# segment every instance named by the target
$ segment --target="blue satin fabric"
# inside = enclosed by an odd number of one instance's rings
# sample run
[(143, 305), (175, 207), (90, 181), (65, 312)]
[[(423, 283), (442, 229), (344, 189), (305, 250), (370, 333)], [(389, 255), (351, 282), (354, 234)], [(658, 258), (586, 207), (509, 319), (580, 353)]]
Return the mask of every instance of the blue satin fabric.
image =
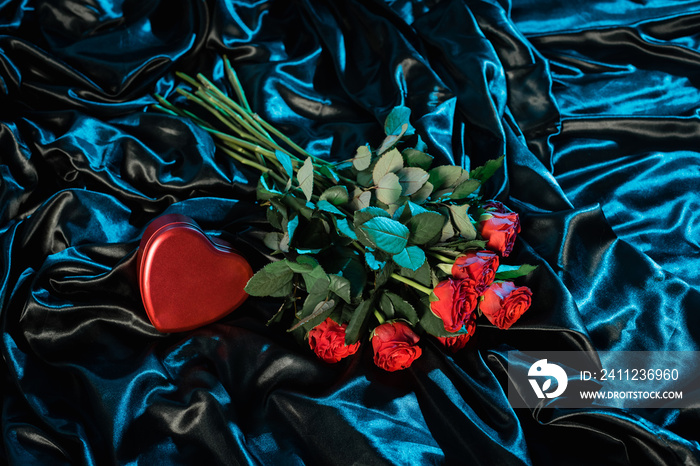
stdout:
[[(2, 457), (10, 464), (470, 464), (665, 465), (700, 464), (698, 410), (513, 410), (507, 401), (505, 355), (508, 350), (697, 350), (700, 343), (700, 190), (699, 55), (700, 1), (654, 0), (643, 5), (632, 1), (449, 0), (147, 1), (11, 1), (0, 2), (0, 202), (2, 366)], [(471, 167), (506, 153), (506, 168), (487, 185), (490, 193), (520, 213), (524, 228), (511, 259), (541, 265), (526, 281), (535, 294), (532, 307), (513, 328), (503, 333), (482, 321), (469, 347), (453, 356), (425, 337), (422, 356), (406, 371), (389, 374), (374, 367), (367, 341), (357, 355), (336, 365), (326, 365), (277, 326), (264, 326), (280, 303), (255, 298), (218, 323), (187, 333), (160, 335), (148, 321), (139, 297), (134, 254), (146, 224), (164, 211), (191, 215), (203, 228), (234, 243), (258, 268), (268, 260), (261, 238), (267, 226), (254, 194), (256, 175), (219, 154), (206, 134), (179, 118), (145, 111), (153, 93), (172, 94), (177, 70), (222, 78), (222, 53), (231, 57), (254, 109), (316, 155), (334, 159), (348, 158), (359, 144), (381, 141), (381, 120), (394, 105), (409, 105), (418, 131), (437, 161)]]

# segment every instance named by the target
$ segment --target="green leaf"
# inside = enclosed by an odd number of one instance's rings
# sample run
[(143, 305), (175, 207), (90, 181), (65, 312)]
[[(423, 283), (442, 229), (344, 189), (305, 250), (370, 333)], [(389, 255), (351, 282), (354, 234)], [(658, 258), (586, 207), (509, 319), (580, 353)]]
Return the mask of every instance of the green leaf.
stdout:
[(386, 264), (386, 261), (382, 261), (378, 259), (371, 251), (365, 251), (365, 260), (368, 266), (371, 270), (376, 271), (383, 269)]
[(355, 156), (352, 160), (353, 166), (359, 171), (365, 170), (370, 166), (371, 162), (371, 152), (370, 148), (368, 144), (363, 146), (359, 146), (356, 152)]
[(444, 226), (447, 220), (442, 214), (430, 211), (419, 213), (408, 220), (406, 224), (410, 231), (410, 238), (411, 243), (420, 245), (425, 244), (437, 238)]
[(317, 305), (327, 300), (327, 293), (321, 294), (308, 294), (305, 299), (302, 307), (296, 313), (296, 318), (302, 319), (312, 314)]
[(324, 264), (325, 270), (332, 274), (336, 274), (346, 278), (350, 281), (351, 289), (351, 296), (355, 298), (361, 295), (367, 280), (366, 270), (358, 251), (344, 247), (336, 247), (329, 249)]
[(408, 198), (402, 195), (396, 202), (390, 205), (387, 205), (378, 200), (377, 201), (377, 206), (384, 208), (391, 217), (393, 217), (398, 208), (408, 200)]
[[(451, 239), (455, 237), (456, 233), (453, 226), (451, 221), (446, 221), (442, 229), (441, 233), (440, 242), (444, 242)], [(444, 208), (444, 209), (449, 216), (449, 209)]]
[(340, 316), (338, 320), (334, 320), (337, 322), (349, 322), (353, 315), (356, 308), (356, 307), (357, 306), (344, 304), (341, 309)]
[(297, 264), (309, 266), (313, 268), (319, 265), (318, 261), (314, 258), (310, 256), (305, 255), (301, 255), (296, 258)]
[(420, 320), (420, 325), (425, 331), (434, 336), (439, 337), (452, 337), (457, 336), (461, 334), (466, 333), (466, 330), (464, 329), (454, 333), (446, 331), (444, 327), (444, 322), (440, 318), (436, 316), (431, 312), (426, 312)]
[(418, 324), (418, 315), (414, 307), (398, 295), (394, 293), (386, 291), (382, 297), (388, 298), (393, 306), (395, 314), (406, 319), (413, 325)]
[(316, 260), (309, 256), (302, 255), (297, 258), (297, 264), (306, 264), (311, 265), (311, 270), (302, 273), (307, 293), (312, 294), (321, 294), (326, 295), (329, 289), (330, 283), (330, 279), (323, 269)]
[(446, 188), (451, 188), (455, 186), (462, 176), (465, 171), (460, 167), (452, 165), (441, 165), (434, 168), (429, 171), (429, 182), (433, 185), (434, 191)]
[(277, 210), (277, 209), (271, 206), (266, 210), (266, 216), (267, 220), (275, 230), (282, 230), (282, 223), (286, 218), (286, 208), (284, 211), (284, 215)]
[(300, 263), (294, 262), (295, 261), (286, 260), (287, 265), (289, 269), (296, 273), (300, 274), (310, 272), (315, 264), (311, 263), (304, 262)]
[(428, 180), (429, 176), (425, 170), (415, 167), (406, 167), (399, 170), (397, 174), (402, 187), (402, 195), (409, 196), (419, 191)]
[(374, 285), (375, 289), (379, 289), (383, 287), (387, 283), (390, 278), (391, 274), (395, 271), (397, 266), (392, 262), (387, 262), (382, 269), (378, 271), (375, 275)]
[(354, 215), (354, 225), (357, 227), (369, 220), (376, 217), (384, 217), (389, 218), (389, 214), (385, 210), (378, 207), (371, 206), (355, 212)]
[(371, 298), (361, 302), (354, 311), (346, 329), (346, 334), (345, 341), (346, 345), (350, 345), (356, 343), (359, 339), (361, 331), (373, 306), (373, 300)]
[(292, 162), (290, 156), (286, 153), (275, 149), (275, 158), (279, 161), (288, 177), (291, 178), (293, 177), (293, 167)]
[(472, 240), (476, 238), (476, 230), (467, 213), (468, 205), (450, 205), (449, 208), (453, 221), (461, 236), (467, 240)]
[(374, 186), (374, 182), (372, 174), (372, 170), (368, 168), (368, 169), (356, 173), (356, 186), (367, 188)]
[(394, 204), (401, 196), (402, 192), (402, 186), (399, 177), (394, 173), (387, 173), (378, 181), (376, 192), (376, 196), (378, 200), (388, 205)]
[(439, 337), (451, 337), (466, 333), (466, 329), (463, 327), (460, 331), (452, 333), (445, 330), (443, 321), (433, 313), (430, 308), (428, 297), (426, 296), (425, 298), (421, 298), (419, 302), (424, 311), (421, 318), (419, 324), (424, 330), (432, 335)]
[(320, 173), (330, 180), (334, 183), (336, 183), (340, 182), (340, 179), (336, 171), (331, 168), (327, 165), (323, 165), (320, 169)]
[(293, 239), (295, 231), (299, 224), (299, 216), (295, 216), (294, 218), (288, 221), (285, 230), (288, 235), (289, 240), (289, 243), (291, 243)]
[(349, 238), (356, 240), (358, 239), (356, 234), (349, 222), (345, 217), (340, 219), (334, 219), (336, 226), (337, 231), (338, 231)]
[(415, 193), (411, 196), (411, 200), (417, 204), (421, 204), (425, 202), (430, 197), (433, 192), (434, 186), (428, 181)]
[(322, 211), (328, 212), (339, 216), (344, 216), (346, 215), (331, 203), (326, 200), (320, 200), (317, 204), (317, 208)]
[(393, 218), (400, 221), (405, 224), (410, 218), (421, 213), (430, 211), (411, 201), (409, 201), (404, 204), (400, 206), (394, 214)]
[(291, 294), (293, 290), (293, 273), (285, 259), (280, 261), (271, 262), (254, 274), (245, 286), (245, 290), (249, 295), (261, 297), (265, 296), (278, 297), (285, 297)]
[(387, 174), (396, 172), (403, 168), (403, 159), (401, 155), (397, 150), (393, 149), (380, 157), (374, 167), (372, 173), (374, 182), (376, 183), (380, 180)]
[(328, 317), (334, 309), (336, 305), (335, 299), (328, 299), (320, 302), (316, 304), (311, 314), (299, 321), (289, 329), (286, 331), (291, 332), (302, 326), (309, 330), (316, 326)]
[(376, 152), (379, 156), (390, 150), (394, 149), (395, 147), (400, 141), (403, 136), (403, 132), (408, 129), (408, 125), (403, 125), (401, 133), (397, 135), (390, 135), (386, 136), (379, 147)]
[(406, 226), (393, 219), (382, 217), (375, 217), (363, 223), (359, 227), (369, 238), (374, 246), (390, 254), (397, 254), (405, 248), (408, 240), (409, 230)]
[(512, 266), (501, 264), (496, 272), (495, 280), (510, 280), (524, 276), (537, 269), (538, 265), (525, 264), (518, 266)]
[(418, 270), (414, 271), (407, 268), (402, 268), (399, 270), (399, 274), (404, 277), (412, 279), (423, 285), (427, 287), (432, 287), (431, 278), (431, 269), (430, 264), (426, 261)]
[(367, 234), (367, 233), (360, 228), (362, 224), (376, 217), (384, 217), (389, 218), (389, 214), (383, 209), (378, 207), (371, 206), (355, 212), (353, 222), (354, 230), (358, 240), (364, 245), (370, 247), (376, 247), (376, 245)]
[(424, 170), (428, 170), (433, 162), (433, 157), (426, 153), (421, 151), (414, 148), (408, 148), (403, 151), (402, 154), (406, 162), (409, 167), (416, 167), (421, 168)]
[(424, 252), (419, 246), (409, 246), (399, 253), (394, 255), (393, 259), (396, 264), (414, 271), (418, 270), (426, 261), (426, 257)]
[(278, 212), (282, 217), (286, 219), (287, 217), (287, 207), (280, 199), (276, 198), (269, 201), (272, 208)]
[(436, 247), (432, 248), (438, 252), (442, 249), (450, 252), (454, 252), (455, 250), (462, 251), (469, 249), (485, 249), (486, 247), (487, 241), (483, 240), (465, 240), (460, 238), (460, 239), (446, 243), (442, 243)]
[(378, 305), (380, 311), (384, 315), (387, 320), (393, 319), (395, 315), (394, 305), (389, 296), (387, 296), (388, 292), (386, 292), (381, 294)]
[(408, 107), (402, 106), (398, 106), (393, 108), (386, 118), (384, 128), (386, 135), (396, 135), (401, 134), (403, 125), (407, 125), (407, 126), (403, 133), (408, 136), (414, 134), (415, 130), (410, 123), (410, 117), (411, 111)]
[(258, 184), (256, 188), (256, 193), (257, 199), (263, 201), (281, 197), (283, 194), (279, 190), (275, 189), (273, 185), (269, 185), (264, 174), (259, 179)]
[(450, 196), (451, 199), (463, 199), (469, 196), (481, 186), (481, 182), (476, 179), (468, 179), (463, 182), (456, 187), (453, 192)]
[(505, 155), (501, 156), (501, 157), (487, 161), (484, 165), (476, 168), (470, 172), (470, 178), (480, 180), (482, 183), (486, 181), (499, 169), (503, 166), (504, 159)]
[[(301, 198), (291, 194), (287, 194), (281, 199), (284, 205), (288, 206), (291, 212), (297, 212), (307, 219), (311, 218), (313, 214), (313, 209), (308, 207), (309, 202), (305, 201)], [(273, 203), (275, 201), (274, 199), (269, 202)]]
[(283, 237), (283, 234), (279, 232), (267, 232), (264, 237), (264, 245), (273, 251), (277, 251), (280, 250), (280, 243)]
[(353, 198), (351, 202), (351, 206), (353, 210), (358, 211), (362, 210), (365, 208), (369, 207), (371, 199), (371, 193), (368, 191), (363, 191), (358, 188), (356, 188), (353, 194)]
[(297, 177), (299, 185), (303, 192), (308, 202), (311, 200), (313, 194), (314, 174), (314, 169), (312, 160), (309, 156), (305, 161), (299, 169), (297, 173)]
[(351, 303), (351, 292), (352, 288), (350, 280), (342, 276), (335, 274), (329, 274), (330, 282), (329, 290), (338, 295), (341, 299), (347, 303)]
[(320, 195), (319, 199), (327, 201), (336, 206), (343, 205), (349, 201), (349, 195), (346, 186), (334, 186), (327, 189)]
[(280, 251), (284, 253), (288, 253), (289, 251), (289, 237), (287, 233), (284, 233), (281, 240), (280, 239), (279, 247)]

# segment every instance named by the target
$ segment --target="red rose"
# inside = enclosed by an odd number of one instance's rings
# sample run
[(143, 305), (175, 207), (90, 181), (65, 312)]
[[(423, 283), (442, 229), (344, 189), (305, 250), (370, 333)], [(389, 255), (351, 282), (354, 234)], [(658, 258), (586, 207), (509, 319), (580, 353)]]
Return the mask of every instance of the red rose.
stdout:
[(413, 331), (409, 325), (401, 321), (394, 322), (386, 322), (375, 328), (371, 336), (371, 341), (374, 352), (374, 361), (377, 366), (383, 369), (391, 372), (408, 368), (414, 360), (421, 356), (422, 352), (421, 348), (417, 344), (421, 338)]
[(431, 311), (443, 321), (444, 328), (449, 332), (455, 332), (459, 331), (475, 308), (480, 293), (476, 290), (476, 282), (471, 279), (456, 280), (449, 278), (437, 284), (433, 290), (433, 295), (430, 303)]
[(476, 322), (477, 314), (476, 312), (472, 312), (467, 320), (466, 324), (467, 333), (466, 333), (451, 337), (436, 337), (442, 344), (444, 346), (449, 349), (454, 353), (463, 348), (475, 332), (476, 328)]
[(507, 329), (530, 307), (532, 292), (528, 287), (524, 286), (517, 287), (513, 282), (505, 281), (501, 282), (494, 282), (486, 291), (483, 296), (483, 300), (479, 303), (479, 308), (492, 324), (502, 329)]
[(499, 266), (499, 259), (498, 255), (491, 251), (483, 250), (481, 251), (471, 251), (458, 257), (453, 264), (451, 271), (452, 276), (457, 279), (471, 279), (475, 281), (477, 291), (480, 295), (493, 281), (497, 270)]
[(339, 325), (330, 318), (327, 319), (312, 329), (309, 333), (308, 337), (310, 346), (317, 356), (326, 362), (333, 363), (339, 362), (343, 358), (356, 353), (360, 345), (359, 341), (349, 346), (345, 344), (346, 329), (347, 324)]
[(503, 257), (507, 257), (511, 252), (517, 235), (520, 231), (520, 224), (518, 214), (514, 212), (503, 213), (494, 211), (482, 214), (479, 219), (478, 228), (481, 235), (487, 242), (487, 248), (497, 252)]

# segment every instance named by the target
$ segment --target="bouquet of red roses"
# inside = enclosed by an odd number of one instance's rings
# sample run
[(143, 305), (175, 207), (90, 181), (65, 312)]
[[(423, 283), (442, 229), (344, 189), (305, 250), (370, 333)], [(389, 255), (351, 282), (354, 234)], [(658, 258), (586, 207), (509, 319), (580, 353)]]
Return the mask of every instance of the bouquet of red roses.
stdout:
[(502, 166), (503, 156), (471, 171), (452, 165), (436, 165), (410, 123), (410, 109), (401, 106), (391, 110), (384, 123), (386, 137), (375, 149), (368, 144), (358, 147), (354, 154), (342, 162), (332, 162), (312, 156), (257, 115), (250, 108), (236, 76), (227, 59), (223, 62), (232, 92), (228, 95), (200, 74), (196, 79), (180, 74), (187, 88), (179, 87), (177, 92), (197, 106), (191, 111), (157, 96), (160, 110), (189, 118), (214, 136), (218, 147), (237, 161), (261, 171), (256, 196), (274, 230), (265, 234), (264, 243), (280, 258), (257, 271), (244, 289), (252, 296), (280, 297), (282, 304), (270, 323), (291, 319), (289, 331), (297, 333), (323, 361), (336, 362), (355, 353), (363, 342), (371, 341), (376, 365), (389, 371), (407, 368), (421, 355), (420, 336), (431, 335), (452, 351), (463, 348), (475, 331), (481, 314), (494, 326), (507, 330), (530, 306), (532, 291), (512, 281), (534, 270), (534, 265), (507, 265), (501, 262), (510, 255), (521, 226), (517, 214), (498, 201), (481, 199), (481, 186)]

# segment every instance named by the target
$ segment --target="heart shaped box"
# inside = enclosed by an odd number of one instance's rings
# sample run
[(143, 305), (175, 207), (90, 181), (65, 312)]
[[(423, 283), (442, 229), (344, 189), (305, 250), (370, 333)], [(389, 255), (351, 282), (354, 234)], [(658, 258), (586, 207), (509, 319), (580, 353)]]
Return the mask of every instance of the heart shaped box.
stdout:
[(152, 221), (143, 234), (137, 254), (137, 274), (142, 300), (149, 319), (157, 330), (164, 333), (190, 330), (213, 322), (225, 316), (242, 304), (249, 295), (243, 289), (253, 274), (251, 266), (228, 242), (207, 236), (192, 218), (179, 214), (166, 214)]

